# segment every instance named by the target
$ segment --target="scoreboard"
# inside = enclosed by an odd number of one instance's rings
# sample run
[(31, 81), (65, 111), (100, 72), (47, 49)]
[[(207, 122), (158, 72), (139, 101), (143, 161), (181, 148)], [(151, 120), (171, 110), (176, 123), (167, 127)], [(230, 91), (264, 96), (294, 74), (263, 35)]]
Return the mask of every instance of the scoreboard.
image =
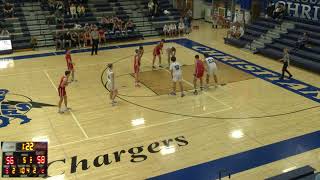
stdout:
[(47, 155), (48, 151), (48, 142), (1, 142), (2, 158), (2, 178), (17, 177), (47, 177), (47, 169), (48, 165), (47, 161), (48, 159)]

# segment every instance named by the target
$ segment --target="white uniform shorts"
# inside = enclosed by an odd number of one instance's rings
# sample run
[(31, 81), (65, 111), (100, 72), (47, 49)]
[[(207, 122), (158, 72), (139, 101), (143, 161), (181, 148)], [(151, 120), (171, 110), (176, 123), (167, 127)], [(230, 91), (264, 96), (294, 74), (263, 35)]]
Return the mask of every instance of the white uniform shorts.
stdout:
[(217, 68), (216, 64), (213, 64), (208, 67), (208, 71), (207, 74), (210, 75), (217, 75), (218, 68)]
[(113, 86), (111, 82), (108, 82), (107, 85), (107, 89), (110, 91), (116, 90), (116, 87)]
[(174, 74), (173, 77), (172, 81), (173, 79), (173, 82), (178, 82), (182, 81), (182, 74)]

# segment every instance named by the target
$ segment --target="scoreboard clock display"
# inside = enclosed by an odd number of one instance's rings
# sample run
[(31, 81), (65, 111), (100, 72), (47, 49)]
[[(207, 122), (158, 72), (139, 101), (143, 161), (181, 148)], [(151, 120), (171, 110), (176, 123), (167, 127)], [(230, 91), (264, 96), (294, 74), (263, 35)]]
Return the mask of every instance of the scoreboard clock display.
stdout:
[(46, 142), (1, 142), (2, 158), (2, 178), (13, 177), (47, 177), (47, 169), (48, 165), (47, 161), (48, 143)]

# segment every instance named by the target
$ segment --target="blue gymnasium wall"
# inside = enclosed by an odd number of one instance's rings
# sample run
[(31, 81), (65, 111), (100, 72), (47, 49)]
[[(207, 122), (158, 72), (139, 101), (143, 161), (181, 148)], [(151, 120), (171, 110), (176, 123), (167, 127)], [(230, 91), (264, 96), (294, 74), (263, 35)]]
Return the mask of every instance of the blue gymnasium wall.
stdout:
[[(286, 4), (288, 15), (291, 16), (298, 18), (306, 19), (315, 21), (319, 21), (320, 15), (320, 0), (272, 0), (272, 2), (277, 3), (282, 3)], [(267, 4), (268, 0), (265, 0), (266, 3), (264, 4)]]
[[(246, 10), (250, 10), (251, 8), (252, 0), (235, 0), (235, 3), (240, 5), (242, 9)], [(211, 3), (212, 3), (212, 0), (205, 0), (206, 2)]]

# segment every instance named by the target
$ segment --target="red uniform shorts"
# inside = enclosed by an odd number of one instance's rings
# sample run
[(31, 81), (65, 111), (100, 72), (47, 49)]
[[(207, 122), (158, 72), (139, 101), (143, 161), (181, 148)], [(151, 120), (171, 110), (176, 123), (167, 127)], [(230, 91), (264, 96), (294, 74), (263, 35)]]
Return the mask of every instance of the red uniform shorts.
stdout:
[(72, 63), (68, 63), (67, 66), (69, 71), (72, 71), (74, 68)]
[(59, 87), (58, 89), (59, 97), (63, 97), (66, 96), (66, 92), (65, 87)]

